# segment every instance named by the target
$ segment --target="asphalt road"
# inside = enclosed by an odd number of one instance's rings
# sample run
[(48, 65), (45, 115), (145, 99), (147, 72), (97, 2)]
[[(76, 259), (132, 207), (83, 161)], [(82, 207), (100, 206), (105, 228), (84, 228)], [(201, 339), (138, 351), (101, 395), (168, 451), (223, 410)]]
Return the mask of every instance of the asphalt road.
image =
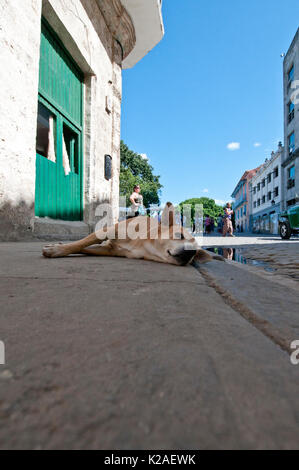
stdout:
[[(197, 270), (193, 267), (177, 267), (143, 261), (108, 258), (75, 257), (51, 260), (42, 258), (40, 254), (41, 243), (2, 243), (0, 247), (0, 338), (6, 345), (6, 366), (0, 366), (0, 449), (294, 449), (298, 449), (299, 411), (299, 365), (291, 365), (288, 349), (279, 343), (275, 334), (288, 341), (290, 331), (299, 336), (298, 311), (283, 318), (287, 300), (267, 295), (267, 305), (258, 309), (263, 303), (263, 293), (282, 285), (226, 263), (215, 261)], [(242, 311), (242, 305), (247, 305), (245, 286), (250, 288), (247, 298), (255, 296), (248, 307), (253, 317)], [(296, 290), (290, 285), (291, 303), (296, 308)], [(271, 314), (273, 304), (280, 301), (283, 307)], [(253, 283), (258, 280), (259, 290), (255, 292)], [(233, 280), (238, 279), (238, 288)]]

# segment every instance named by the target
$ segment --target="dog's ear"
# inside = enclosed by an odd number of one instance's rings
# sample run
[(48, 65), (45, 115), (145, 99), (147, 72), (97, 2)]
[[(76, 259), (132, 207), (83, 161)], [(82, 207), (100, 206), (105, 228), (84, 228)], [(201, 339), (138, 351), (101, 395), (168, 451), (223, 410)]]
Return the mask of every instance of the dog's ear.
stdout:
[(174, 225), (174, 207), (172, 203), (171, 202), (167, 202), (162, 214), (161, 221), (162, 225), (165, 225), (171, 227)]

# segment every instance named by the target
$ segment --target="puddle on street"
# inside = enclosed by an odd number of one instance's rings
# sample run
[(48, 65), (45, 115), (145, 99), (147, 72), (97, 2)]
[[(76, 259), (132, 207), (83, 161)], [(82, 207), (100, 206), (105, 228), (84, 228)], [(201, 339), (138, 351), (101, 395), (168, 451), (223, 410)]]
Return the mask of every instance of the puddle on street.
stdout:
[(223, 256), (225, 259), (234, 261), (239, 263), (253, 266), (260, 267), (269, 272), (275, 272), (277, 269), (270, 267), (268, 263), (259, 260), (249, 259), (244, 256), (242, 252), (242, 248), (217, 247), (207, 247), (206, 250), (218, 255)]

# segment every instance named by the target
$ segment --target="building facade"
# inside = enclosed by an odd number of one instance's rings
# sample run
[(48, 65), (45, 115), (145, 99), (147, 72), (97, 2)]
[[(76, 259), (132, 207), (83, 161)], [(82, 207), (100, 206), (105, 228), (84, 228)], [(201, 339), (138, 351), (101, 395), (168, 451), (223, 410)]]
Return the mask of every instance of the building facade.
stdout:
[(284, 154), (284, 149), (280, 141), (276, 154), (272, 152), (271, 158), (266, 160), (264, 163), (253, 177), (250, 183), (251, 202), (250, 213), (250, 227), (254, 233), (266, 233), (279, 234), (278, 218), (281, 209), (281, 202), (283, 197), (282, 174), (282, 169), (281, 164)]
[(283, 197), (282, 204), (283, 211), (299, 202), (299, 27), (297, 32), (287, 53), (284, 59), (283, 73), (284, 75), (284, 121), (285, 151), (282, 163)]
[(111, 223), (118, 219), (120, 155), (120, 128), (122, 85), (122, 68), (132, 67), (148, 53), (162, 38), (164, 33), (161, 9), (161, 0), (140, 0), (138, 4), (133, 0), (74, 0), (67, 2), (60, 0), (26, 0), (15, 2), (0, 1), (1, 14), (0, 25), (0, 51), (1, 57), (0, 86), (0, 238), (5, 239), (21, 239), (33, 233), (41, 236), (55, 234), (69, 238), (88, 234), (94, 227), (96, 220), (96, 208), (101, 203), (108, 203), (112, 206)]
[(247, 232), (251, 229), (250, 224), (250, 211), (251, 203), (250, 182), (253, 177), (258, 169), (254, 169), (245, 172), (235, 188), (233, 192), (231, 197), (234, 199), (233, 208), (235, 215), (235, 222), (237, 231), (243, 232)]

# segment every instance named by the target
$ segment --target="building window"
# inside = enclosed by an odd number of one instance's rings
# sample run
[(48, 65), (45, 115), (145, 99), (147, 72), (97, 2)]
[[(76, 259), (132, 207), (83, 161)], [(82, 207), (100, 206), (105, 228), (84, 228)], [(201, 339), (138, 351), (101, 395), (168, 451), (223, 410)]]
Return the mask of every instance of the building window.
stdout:
[(291, 166), (288, 170), (288, 178), (293, 179), (295, 179), (295, 165)]
[(278, 167), (275, 167), (274, 172), (273, 170), (274, 176), (274, 178), (277, 178), (279, 174), (279, 170)]
[(271, 183), (272, 177), (271, 173), (269, 173), (267, 177), (267, 183)]
[(279, 193), (279, 189), (277, 186), (274, 190), (274, 198), (278, 197)]
[(266, 187), (265, 186), (265, 179), (263, 179), (262, 182), (262, 188)]
[(261, 202), (260, 199), (258, 199), (257, 204), (257, 206), (260, 206)]
[(288, 72), (288, 81), (287, 90), (288, 92), (294, 79), (294, 65), (292, 65)]
[(256, 185), (253, 189), (253, 194), (256, 194)]
[(292, 199), (288, 201), (287, 202), (287, 207), (288, 207), (292, 206), (296, 204), (296, 199)]
[(257, 202), (255, 200), (254, 204), (254, 208), (258, 207), (257, 206)]
[(243, 217), (243, 208), (241, 208), (241, 217)]
[(261, 185), (259, 182), (257, 185), (257, 191), (260, 191), (261, 187)]
[(36, 146), (36, 153), (37, 153), (56, 164), (56, 130), (57, 126), (56, 121), (56, 116), (47, 109), (42, 103), (38, 103), (37, 129)]
[(69, 163), (71, 171), (79, 175), (79, 135), (75, 132), (68, 126), (64, 122), (63, 127), (63, 141), (64, 149), (66, 150), (68, 159), (69, 159)]
[(271, 201), (272, 196), (272, 192), (270, 192), (272, 191), (268, 192), (268, 198), (267, 196), (269, 202), (270, 201)]
[(295, 148), (295, 134), (293, 131), (288, 138), (289, 154), (292, 154), (294, 152)]
[(247, 212), (247, 207), (245, 204), (244, 209), (244, 216), (246, 216)]
[(288, 75), (288, 81), (291, 82), (294, 80), (294, 66), (293, 64), (289, 70)]
[(290, 189), (295, 186), (295, 165), (294, 165), (289, 168), (288, 169), (288, 178), (287, 189)]
[(289, 102), (288, 107), (288, 123), (290, 123), (294, 118), (294, 104), (293, 102)]
[(264, 195), (262, 198), (262, 204), (265, 204), (266, 200), (266, 196)]

